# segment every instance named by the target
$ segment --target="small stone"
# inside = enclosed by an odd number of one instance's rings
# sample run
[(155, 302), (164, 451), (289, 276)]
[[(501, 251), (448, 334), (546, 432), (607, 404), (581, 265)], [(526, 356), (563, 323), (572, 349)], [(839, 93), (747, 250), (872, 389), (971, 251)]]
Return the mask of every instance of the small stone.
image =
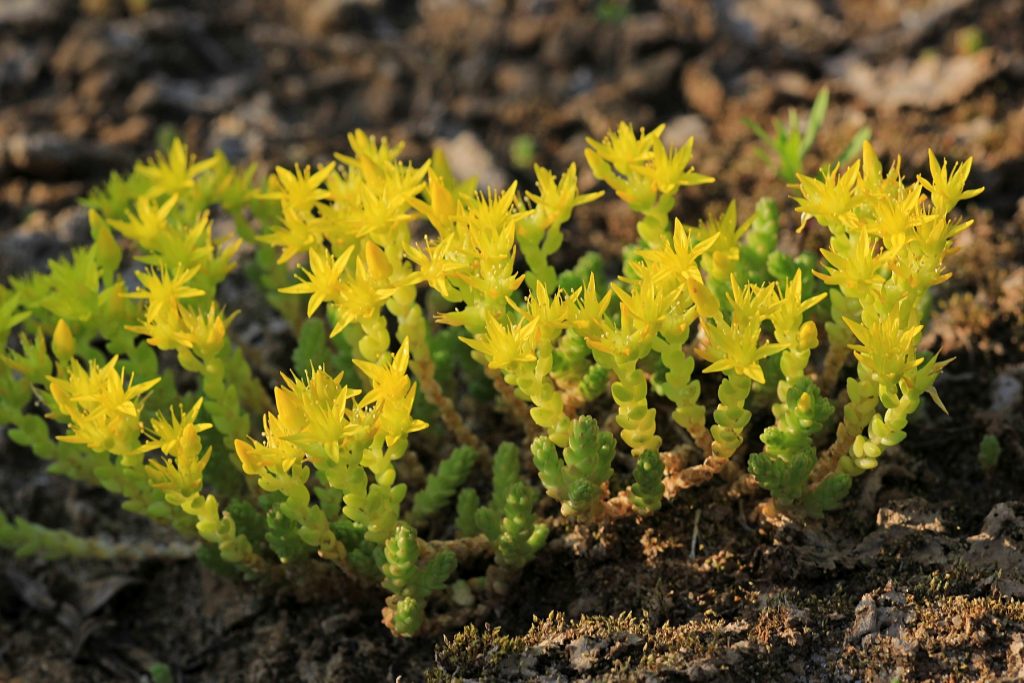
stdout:
[(698, 114), (687, 114), (674, 117), (668, 122), (661, 138), (665, 145), (677, 147), (683, 145), (691, 137), (701, 141), (709, 136), (708, 126), (704, 119)]
[(437, 144), (446, 156), (449, 166), (456, 177), (461, 179), (476, 177), (480, 186), (500, 188), (506, 187), (509, 181), (507, 172), (498, 166), (493, 155), (474, 132), (465, 129), (453, 138), (437, 140)]
[(857, 643), (864, 637), (869, 634), (876, 632), (878, 628), (878, 611), (877, 604), (873, 597), (869, 594), (864, 594), (855, 609), (854, 619), (847, 635), (848, 642)]
[(584, 673), (594, 668), (600, 659), (601, 654), (604, 649), (603, 645), (597, 640), (587, 637), (580, 637), (569, 643), (567, 647), (569, 658), (569, 664), (577, 672)]

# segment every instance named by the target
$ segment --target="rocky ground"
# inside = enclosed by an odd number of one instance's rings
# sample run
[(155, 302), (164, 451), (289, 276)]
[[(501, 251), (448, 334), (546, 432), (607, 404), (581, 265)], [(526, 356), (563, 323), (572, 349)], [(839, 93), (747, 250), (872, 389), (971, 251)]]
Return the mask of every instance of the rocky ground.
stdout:
[[(974, 180), (988, 189), (964, 209), (977, 223), (960, 241), (952, 280), (941, 293), (925, 343), (957, 358), (937, 386), (951, 414), (923, 406), (906, 441), (857, 484), (847, 506), (821, 523), (802, 520), (749, 521), (756, 500), (732, 499), (716, 486), (679, 497), (651, 519), (557, 530), (549, 548), (525, 571), (515, 599), (477, 625), (439, 639), (394, 640), (379, 623), (380, 595), (352, 595), (330, 584), (264, 591), (226, 581), (191, 562), (116, 565), (0, 559), (0, 681), (137, 681), (164, 665), (174, 681), (448, 680), (453, 677), (501, 680), (645, 679), (662, 680), (1019, 680), (1024, 677), (1024, 420), (1024, 5), (1018, 0), (805, 0), (519, 1), (253, 0), (6, 0), (0, 3), (0, 276), (22, 272), (88, 238), (85, 215), (74, 199), (175, 134), (203, 153), (220, 147), (235, 160), (272, 164), (326, 160), (355, 126), (407, 140), (413, 158), (441, 144), (457, 172), (495, 185), (522, 176), (534, 160), (558, 168), (582, 159), (585, 135), (599, 135), (622, 119), (647, 127), (666, 121), (670, 140), (696, 135), (695, 164), (718, 182), (683, 194), (682, 215), (694, 220), (735, 197), (743, 214), (764, 194), (785, 203), (787, 190), (759, 158), (745, 116), (764, 124), (791, 106), (806, 110), (820, 86), (829, 85), (834, 102), (810, 165), (837, 156), (856, 129), (870, 124), (876, 149), (888, 160), (901, 153), (908, 176), (925, 167), (928, 147), (952, 158), (975, 157)], [(166, 539), (102, 493), (53, 478), (0, 436), (0, 508), (79, 533)], [(612, 201), (582, 209), (570, 232), (569, 249), (595, 248), (612, 255), (633, 238), (633, 216)], [(1004, 453), (995, 472), (983, 473), (975, 454), (986, 431), (999, 435)]]

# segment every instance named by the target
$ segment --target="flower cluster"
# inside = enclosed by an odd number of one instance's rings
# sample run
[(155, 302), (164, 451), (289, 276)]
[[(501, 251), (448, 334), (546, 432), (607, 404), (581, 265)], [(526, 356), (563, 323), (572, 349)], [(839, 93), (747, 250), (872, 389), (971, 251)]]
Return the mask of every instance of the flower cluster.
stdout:
[[(201, 558), (224, 571), (282, 576), (274, 567), (324, 560), (363, 585), (378, 584), (389, 592), (383, 621), (404, 636), (485, 614), (547, 541), (552, 511), (589, 521), (652, 513), (682, 490), (718, 477), (751, 492), (759, 484), (778, 505), (817, 514), (839, 506), (854, 477), (875, 466), (885, 449), (905, 439), (908, 422), (947, 361), (919, 352), (930, 289), (951, 276), (944, 266), (955, 236), (971, 224), (955, 217), (954, 206), (981, 191), (965, 189), (970, 162), (951, 166), (930, 156), (930, 176), (905, 183), (898, 162), (886, 172), (868, 142), (854, 165), (796, 178), (796, 203), (806, 225), (824, 226), (829, 236), (821, 257), (780, 251), (778, 209), (766, 199), (743, 221), (736, 203), (694, 222), (672, 216), (679, 188), (713, 181), (692, 168), (693, 140), (676, 149), (662, 141), (663, 126), (645, 132), (623, 124), (585, 151), (590, 170), (636, 213), (638, 243), (617, 263), (591, 252), (566, 269), (556, 257), (576, 207), (599, 200), (601, 191), (581, 192), (575, 164), (560, 175), (537, 166), (535, 187), (486, 189), (455, 179), (441, 154), (421, 163), (401, 161), (402, 147), (358, 131), (348, 136), (350, 151), (319, 167), (281, 168), (260, 184), (253, 169), (234, 169), (221, 154), (200, 161), (180, 142), (88, 196), (92, 244), (0, 288), (0, 419), (11, 439), (51, 463), (52, 470), (121, 495), (126, 508), (170, 525), (202, 542)], [(55, 554), (115, 556), (114, 549), (0, 515), (0, 542)], [(270, 315), (293, 334), (292, 367), (281, 368), (245, 343)], [(255, 299), (268, 304), (230, 312), (223, 302)], [(845, 377), (842, 411), (835, 386)], [(231, 329), (245, 319), (245, 336)]]

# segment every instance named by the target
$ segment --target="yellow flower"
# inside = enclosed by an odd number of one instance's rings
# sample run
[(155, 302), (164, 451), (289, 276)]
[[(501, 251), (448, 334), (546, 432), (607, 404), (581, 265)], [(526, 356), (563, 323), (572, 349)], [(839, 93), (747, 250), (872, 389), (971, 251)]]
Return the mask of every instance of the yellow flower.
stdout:
[(334, 309), (338, 315), (338, 320), (330, 334), (331, 338), (341, 333), (350, 324), (361, 321), (368, 321), (379, 315), (381, 308), (396, 290), (395, 284), (390, 282), (391, 268), (378, 247), (367, 241), (362, 257), (357, 259), (354, 274), (350, 273), (342, 279), (332, 300), (335, 305)]
[(288, 472), (295, 463), (303, 458), (303, 449), (286, 439), (278, 438), (273, 431), (279, 422), (270, 414), (264, 416), (263, 425), (263, 432), (267, 435), (265, 443), (235, 439), (234, 444), (236, 452), (242, 465), (243, 472), (250, 475), (263, 475), (269, 468), (279, 472)]
[(894, 260), (900, 259), (895, 254), (903, 249), (907, 243), (915, 237), (915, 226), (919, 225), (927, 219), (921, 210), (921, 185), (915, 184), (909, 188), (899, 188), (897, 193), (880, 198), (871, 205), (871, 220), (864, 221), (864, 230), (880, 238), (886, 251), (893, 255)]
[(462, 272), (465, 268), (464, 264), (454, 260), (452, 251), (453, 239), (451, 235), (437, 242), (425, 241), (421, 250), (410, 246), (406, 248), (406, 256), (419, 267), (412, 281), (417, 282), (427, 282), (430, 286), (447, 299), (452, 296), (449, 286), (450, 280), (458, 273)]
[(424, 188), (418, 180), (411, 184), (409, 178), (400, 174), (388, 174), (373, 183), (364, 178), (349, 181), (344, 198), (333, 194), (334, 204), (323, 211), (325, 232), (334, 243), (343, 243), (355, 239), (370, 238), (385, 244), (403, 245), (408, 241), (409, 229), (399, 230), (416, 217), (411, 211), (410, 200)]
[(922, 363), (923, 359), (916, 356), (916, 349), (923, 325), (904, 326), (897, 311), (893, 311), (891, 315), (881, 316), (871, 321), (859, 322), (846, 317), (844, 321), (860, 343), (850, 345), (858, 362), (868, 369), (873, 379), (883, 386), (893, 388), (901, 378), (910, 376), (912, 371)]
[(953, 165), (952, 172), (948, 169), (946, 160), (942, 161), (941, 166), (933, 151), (929, 149), (928, 153), (931, 181), (919, 176), (917, 181), (929, 191), (932, 203), (937, 213), (944, 216), (959, 202), (977, 196), (983, 192), (984, 188), (964, 190), (974, 159), (969, 158), (964, 162)]
[(354, 363), (370, 380), (372, 384), (371, 390), (365, 394), (360, 403), (362, 408), (370, 404), (379, 404), (405, 397), (412, 385), (408, 375), (408, 366), (410, 358), (409, 338), (405, 338), (392, 359), (390, 365), (386, 366), (355, 358)]
[(147, 303), (146, 314), (146, 321), (154, 321), (167, 316), (174, 316), (181, 300), (206, 296), (205, 291), (188, 285), (200, 270), (200, 265), (185, 269), (177, 269), (173, 275), (169, 274), (167, 268), (149, 269), (137, 273), (141, 287), (130, 293), (124, 294), (125, 298), (145, 299)]
[(454, 229), (454, 222), (458, 208), (456, 197), (441, 177), (432, 168), (427, 171), (426, 191), (424, 198), (412, 197), (409, 201), (410, 206), (426, 219), (442, 238), (448, 238)]
[(609, 133), (600, 141), (590, 138), (585, 139), (590, 148), (585, 153), (588, 161), (593, 167), (596, 160), (611, 165), (623, 175), (628, 169), (640, 165), (653, 157), (653, 148), (666, 127), (663, 123), (648, 133), (642, 127), (638, 137), (630, 124), (621, 121), (616, 131)]
[(714, 182), (714, 178), (695, 172), (693, 167), (689, 165), (692, 158), (692, 151), (694, 139), (691, 135), (684, 145), (669, 151), (659, 138), (652, 146), (652, 157), (649, 163), (642, 168), (640, 173), (650, 181), (657, 191), (663, 194), (674, 194), (680, 187), (706, 184)]
[(125, 382), (124, 372), (115, 368), (119, 357), (115, 356), (102, 367), (92, 360), (86, 369), (76, 360), (72, 361), (66, 377), (48, 377), (50, 392), (60, 413), (69, 418), (69, 434), (56, 437), (61, 441), (83, 444), (95, 451), (125, 456), (140, 452), (139, 439), (142, 427), (139, 417), (145, 398), (145, 393), (159, 382), (160, 377), (135, 385), (133, 375)]
[(160, 412), (151, 420), (147, 432), (148, 440), (145, 446), (146, 450), (159, 449), (166, 457), (146, 462), (145, 469), (153, 486), (167, 492), (174, 492), (184, 498), (201, 490), (203, 472), (212, 454), (211, 447), (203, 453), (199, 434), (212, 428), (211, 423), (196, 423), (202, 403), (201, 398), (186, 412), (183, 406), (179, 406), (177, 413), (172, 409), (167, 418)]
[(197, 162), (195, 154), (190, 154), (188, 149), (179, 138), (175, 138), (167, 154), (158, 151), (154, 158), (143, 164), (137, 164), (135, 171), (150, 180), (152, 184), (149, 195), (169, 195), (183, 192), (195, 188), (195, 178), (202, 173), (214, 167), (217, 162), (216, 157)]
[(735, 270), (739, 261), (741, 238), (752, 225), (753, 217), (742, 223), (738, 222), (736, 201), (731, 201), (724, 212), (716, 216), (700, 221), (697, 227), (693, 229), (696, 238), (705, 241), (712, 238), (716, 238), (708, 251), (711, 265), (703, 264), (708, 268), (710, 277), (724, 282)]
[(487, 358), (489, 367), (500, 370), (519, 363), (531, 362), (536, 360), (534, 337), (536, 321), (532, 320), (512, 323), (507, 326), (503, 325), (492, 315), (487, 315), (485, 322), (485, 332), (475, 338), (460, 337), (461, 341)]
[(743, 327), (747, 326), (759, 328), (762, 322), (768, 319), (778, 306), (779, 302), (776, 285), (759, 285), (751, 282), (744, 286), (740, 286), (737, 279), (733, 273), (730, 277), (731, 291), (727, 296), (732, 313), (732, 322), (736, 325)]
[(380, 141), (358, 130), (347, 137), (353, 151), (352, 155), (335, 154), (335, 159), (345, 166), (337, 173), (331, 174), (326, 181), (327, 202), (317, 207), (320, 217), (318, 227), (337, 249), (367, 238), (372, 239), (385, 248), (400, 250), (409, 240), (408, 224), (415, 216), (413, 210), (417, 195), (423, 190), (428, 164), (417, 166), (398, 162), (397, 157), (403, 147), (389, 145), (386, 138)]
[(703, 240), (697, 242), (695, 232), (688, 229), (677, 217), (675, 221), (672, 239), (664, 243), (658, 248), (638, 251), (639, 256), (652, 266), (651, 274), (659, 281), (667, 279), (680, 283), (691, 281), (702, 282), (702, 276), (697, 262), (700, 256), (712, 249), (721, 236), (721, 232), (713, 232)]
[(547, 289), (543, 282), (538, 281), (535, 292), (527, 298), (525, 306), (520, 306), (512, 300), (508, 300), (509, 305), (517, 312), (522, 320), (534, 322), (533, 329), (536, 335), (535, 344), (552, 344), (568, 326), (575, 309), (574, 303), (580, 292), (567, 296), (560, 290), (549, 296)]
[(426, 429), (429, 425), (421, 420), (413, 419), (411, 414), (417, 386), (410, 379), (408, 373), (408, 365), (410, 358), (409, 341), (406, 337), (392, 359), (390, 365), (385, 366), (357, 359), (352, 362), (371, 380), (371, 388), (363, 397), (359, 404), (361, 408), (372, 406), (376, 412), (378, 426), (389, 447), (410, 433)]
[(274, 175), (271, 179), (271, 189), (259, 197), (265, 199), (279, 200), (283, 206), (296, 213), (304, 213), (313, 209), (317, 203), (329, 198), (330, 193), (322, 187), (327, 178), (335, 170), (335, 164), (333, 162), (321, 167), (314, 173), (309, 165), (301, 168), (296, 163), (294, 173), (283, 166), (276, 167)]
[[(278, 473), (289, 473), (295, 463), (306, 459), (306, 448), (310, 443), (309, 438), (302, 438), (309, 426), (305, 408), (310, 402), (309, 385), (293, 377), (282, 376), (286, 385), (274, 387), (275, 413), (266, 413), (263, 417), (263, 442), (236, 439), (234, 443), (236, 452), (242, 464), (244, 472), (251, 475), (263, 475), (268, 469)], [(343, 422), (337, 426), (343, 427)]]
[(660, 137), (665, 128), (664, 123), (648, 133), (641, 129), (638, 137), (631, 126), (623, 122), (619, 124), (617, 130), (605, 136), (600, 142), (587, 137), (589, 148), (585, 152), (585, 156), (595, 176), (612, 187), (619, 197), (635, 208), (655, 201), (659, 193), (664, 196), (673, 195), (680, 187), (713, 182), (713, 178), (696, 173), (689, 164), (692, 156), (693, 137), (681, 147), (670, 150), (666, 148)]
[(654, 279), (640, 276), (637, 282), (627, 291), (614, 282), (610, 287), (620, 302), (621, 322), (624, 331), (636, 337), (635, 342), (642, 344), (651, 340), (658, 331), (669, 310), (677, 302), (680, 286), (674, 291), (658, 285)]
[(126, 220), (111, 220), (109, 224), (127, 238), (138, 243), (143, 249), (152, 250), (160, 235), (169, 230), (168, 221), (171, 213), (177, 204), (178, 194), (173, 194), (160, 205), (155, 205), (148, 197), (141, 197), (136, 201), (134, 213), (129, 213)]
[(212, 447), (202, 451), (202, 443), (199, 437), (199, 426), (191, 423), (186, 423), (181, 426), (174, 448), (167, 457), (150, 460), (145, 464), (145, 470), (152, 486), (166, 492), (173, 492), (183, 499), (200, 491), (203, 483), (203, 473), (212, 455)]
[(799, 192), (794, 198), (802, 215), (802, 219), (798, 231), (803, 230), (809, 218), (813, 217), (829, 228), (845, 228), (844, 220), (847, 214), (853, 210), (857, 203), (856, 194), (854, 189), (859, 179), (860, 161), (856, 161), (840, 176), (838, 164), (821, 180), (797, 173)]
[(334, 156), (337, 160), (356, 169), (369, 178), (373, 179), (384, 170), (393, 168), (398, 157), (404, 148), (404, 143), (400, 142), (394, 146), (390, 145), (387, 137), (381, 137), (379, 143), (376, 136), (367, 134), (361, 128), (347, 134), (347, 140), (352, 150), (352, 155), (345, 155), (337, 152)]
[(124, 327), (127, 331), (142, 335), (147, 338), (147, 343), (163, 351), (180, 351), (191, 348), (192, 343), (187, 332), (181, 326), (180, 316), (176, 316), (149, 321), (143, 320), (139, 325), (128, 325)]
[(834, 237), (828, 248), (820, 250), (826, 262), (825, 273), (814, 273), (827, 284), (837, 286), (848, 296), (859, 298), (882, 284), (885, 279), (880, 272), (887, 263), (891, 254), (878, 251), (878, 241), (863, 231), (855, 235)]
[(285, 384), (274, 389), (276, 414), (267, 413), (263, 419), (263, 442), (235, 440), (235, 449), (247, 474), (264, 475), (268, 469), (278, 473), (289, 473), (297, 462), (310, 459), (318, 463), (325, 457), (335, 462), (346, 446), (346, 442), (352, 429), (349, 401), (359, 394), (358, 390), (351, 389), (342, 383), (343, 374), (332, 376), (320, 367), (300, 378), (282, 375)]
[(325, 248), (315, 247), (309, 251), (309, 269), (302, 268), (306, 279), (300, 279), (298, 284), (282, 288), (278, 291), (291, 294), (310, 294), (307, 306), (307, 317), (312, 317), (321, 304), (327, 301), (336, 301), (340, 293), (341, 282), (344, 272), (351, 257), (354, 247), (350, 246), (342, 252), (337, 258)]
[(477, 193), (471, 201), (460, 206), (456, 224), (461, 237), (474, 248), (480, 258), (485, 262), (506, 262), (514, 249), (515, 235), (515, 227), (525, 214), (515, 212), (517, 183), (514, 181), (509, 187), (500, 193), (489, 190), (487, 194)]
[(598, 337), (609, 328), (606, 313), (612, 298), (612, 294), (609, 290), (602, 296), (598, 296), (595, 278), (592, 272), (588, 281), (584, 286), (581, 296), (577, 297), (577, 310), (574, 317), (574, 326), (582, 334), (587, 337)]
[(224, 315), (224, 310), (212, 302), (206, 313), (185, 308), (180, 308), (181, 316), (180, 326), (184, 338), (187, 342), (187, 347), (195, 351), (201, 358), (208, 359), (218, 354), (223, 347), (227, 334), (227, 328), (240, 311), (235, 311), (229, 315)]
[[(786, 284), (784, 294), (778, 297), (778, 304), (769, 316), (776, 331), (776, 335), (784, 337), (787, 342), (794, 342), (800, 331), (804, 313), (812, 308), (827, 297), (827, 293), (822, 293), (804, 300), (802, 296), (802, 279), (799, 273), (792, 277)], [(805, 332), (804, 337), (809, 338), (812, 332)], [(816, 330), (814, 336), (816, 341)]]
[(568, 220), (574, 208), (594, 201), (602, 196), (604, 192), (600, 191), (579, 195), (576, 165), (572, 163), (557, 182), (553, 172), (539, 165), (533, 165), (537, 181), (538, 193), (526, 192), (525, 196), (533, 203), (540, 218), (540, 226), (543, 230), (554, 224), (560, 225)]
[(147, 449), (158, 449), (169, 456), (182, 451), (182, 435), (185, 428), (191, 426), (197, 434), (209, 430), (213, 425), (209, 423), (196, 423), (203, 401), (201, 396), (189, 410), (185, 411), (184, 406), (179, 406), (176, 413), (172, 408), (167, 417), (161, 412), (156, 414), (150, 421), (147, 433), (148, 440)]
[(298, 254), (322, 244), (325, 238), (324, 233), (324, 219), (300, 213), (296, 211), (287, 205), (282, 205), (281, 209), (282, 213), (281, 223), (266, 234), (260, 235), (256, 239), (271, 246), (281, 248), (281, 254), (277, 260), (277, 264), (284, 264)]
[(278, 390), (290, 392), (296, 399), (294, 407), (284, 406), (278, 410), (291, 411), (289, 419), (295, 422), (296, 432), (291, 438), (295, 443), (310, 448), (323, 444), (338, 443), (344, 440), (351, 431), (350, 420), (350, 401), (361, 393), (358, 389), (351, 388), (343, 383), (343, 372), (333, 376), (321, 367), (306, 373), (302, 379), (284, 376), (285, 387)]
[(765, 383), (765, 376), (760, 361), (786, 348), (787, 344), (777, 343), (768, 343), (758, 346), (761, 330), (738, 326), (713, 323), (705, 327), (708, 338), (708, 346), (703, 355), (714, 361), (704, 369), (704, 373), (733, 371), (760, 384)]
[(750, 284), (740, 286), (734, 275), (731, 280), (732, 290), (728, 297), (732, 311), (732, 321), (726, 324), (720, 313), (712, 317), (703, 319), (704, 327), (709, 342), (701, 354), (712, 362), (703, 372), (734, 372), (761, 384), (765, 383), (765, 376), (760, 361), (787, 348), (789, 344), (779, 342), (760, 344), (762, 336), (761, 324), (772, 315), (778, 304), (775, 287)]

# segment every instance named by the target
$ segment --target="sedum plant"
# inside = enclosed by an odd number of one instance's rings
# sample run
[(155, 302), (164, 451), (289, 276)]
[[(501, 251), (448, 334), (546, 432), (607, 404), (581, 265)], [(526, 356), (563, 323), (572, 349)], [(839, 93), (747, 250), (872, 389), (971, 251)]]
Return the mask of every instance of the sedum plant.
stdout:
[[(932, 288), (950, 276), (943, 266), (956, 234), (970, 226), (953, 215), (955, 205), (981, 191), (965, 189), (970, 162), (950, 166), (931, 155), (929, 177), (906, 182), (897, 163), (886, 171), (867, 142), (859, 162), (812, 177), (797, 175), (793, 187), (802, 222), (828, 240), (821, 257), (780, 252), (778, 210), (765, 200), (743, 221), (735, 204), (692, 225), (672, 216), (679, 188), (713, 182), (691, 166), (693, 140), (674, 150), (661, 142), (662, 127), (640, 132), (623, 123), (601, 140), (590, 140), (586, 158), (594, 175), (637, 213), (637, 243), (618, 264), (590, 252), (568, 267), (556, 258), (575, 207), (600, 199), (602, 192), (580, 193), (575, 165), (560, 174), (536, 166), (536, 187), (478, 190), (452, 176), (440, 154), (420, 164), (400, 160), (401, 147), (358, 131), (348, 136), (350, 151), (321, 166), (279, 168), (263, 182), (218, 154), (200, 161), (179, 142), (87, 196), (92, 243), (0, 288), (0, 419), (8, 438), (48, 462), (51, 471), (118, 494), (126, 509), (166, 524), (200, 543), (200, 557), (216, 568), (250, 577), (301, 577), (304, 563), (328, 563), (352, 586), (379, 586), (386, 592), (384, 624), (408, 636), (482, 615), (543, 547), (557, 515), (585, 522), (655, 512), (665, 500), (713, 478), (766, 489), (776, 505), (817, 515), (838, 506), (854, 479), (905, 437), (907, 422), (947, 361), (917, 351)], [(106, 557), (124, 555), (123, 548), (0, 516), (0, 544), (17, 552)], [(291, 331), (291, 368), (261, 355), (257, 336), (271, 317)]]

